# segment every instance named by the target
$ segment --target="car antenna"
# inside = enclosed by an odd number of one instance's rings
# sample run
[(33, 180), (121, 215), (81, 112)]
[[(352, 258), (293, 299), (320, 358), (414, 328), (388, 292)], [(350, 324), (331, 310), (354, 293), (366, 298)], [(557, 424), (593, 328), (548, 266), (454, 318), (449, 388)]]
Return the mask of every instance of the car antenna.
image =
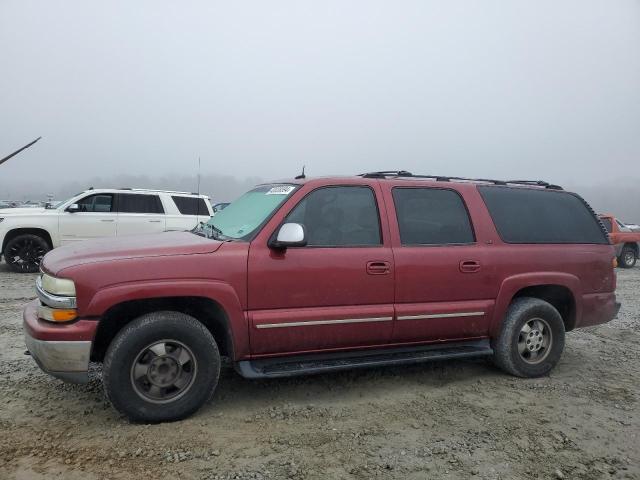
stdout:
[(0, 160), (0, 165), (2, 164), (14, 156), (26, 149), (30, 147), (40, 140), (42, 137), (40, 136), (33, 141), (24, 146), (10, 154)]
[(198, 159), (198, 163), (197, 182), (197, 200), (196, 198), (197, 211), (196, 211), (199, 221), (200, 211), (200, 180), (201, 162), (201, 158), (199, 155)]
[(304, 179), (306, 178), (305, 171), (305, 166), (303, 165), (302, 169), (302, 173), (299, 175), (294, 178), (296, 179)]

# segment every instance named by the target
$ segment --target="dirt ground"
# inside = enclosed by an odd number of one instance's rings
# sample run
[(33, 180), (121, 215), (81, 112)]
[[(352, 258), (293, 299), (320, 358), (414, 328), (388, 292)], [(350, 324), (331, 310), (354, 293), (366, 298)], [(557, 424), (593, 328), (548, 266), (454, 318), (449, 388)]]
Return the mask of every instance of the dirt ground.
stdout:
[(97, 366), (88, 385), (67, 385), (42, 373), (30, 357), (24, 355), (20, 308), (33, 297), (34, 276), (12, 274), (0, 263), (0, 479), (126, 479), (133, 478), (228, 479), (359, 479), (382, 478), (423, 479), (640, 478), (640, 294), (640, 268), (618, 271), (618, 293), (623, 305), (619, 318), (609, 324), (568, 334), (564, 358), (548, 378), (525, 380), (507, 376), (484, 360), (446, 362), (271, 381), (247, 381), (227, 367), (213, 401), (190, 419), (176, 423), (150, 426), (130, 424), (104, 400)]

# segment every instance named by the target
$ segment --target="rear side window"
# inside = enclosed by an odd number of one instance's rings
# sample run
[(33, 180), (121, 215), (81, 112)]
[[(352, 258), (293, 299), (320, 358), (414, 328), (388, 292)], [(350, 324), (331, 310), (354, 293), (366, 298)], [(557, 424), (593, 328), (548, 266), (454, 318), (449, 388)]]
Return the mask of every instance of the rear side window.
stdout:
[(392, 190), (402, 245), (428, 245), (467, 244), (475, 242), (474, 235), (467, 210), (460, 195), (454, 191), (445, 189), (427, 188), (401, 188), (397, 187)]
[(118, 194), (118, 212), (123, 213), (135, 213), (158, 214), (165, 213), (160, 199), (158, 195), (136, 194)]
[(567, 192), (491, 186), (479, 186), (478, 188), (486, 204), (501, 238), (508, 243), (566, 243), (607, 244), (608, 240), (597, 219), (586, 203), (578, 196)]
[(209, 216), (209, 211), (204, 200), (205, 199), (193, 197), (171, 196), (178, 209), (181, 214), (186, 215), (204, 215)]

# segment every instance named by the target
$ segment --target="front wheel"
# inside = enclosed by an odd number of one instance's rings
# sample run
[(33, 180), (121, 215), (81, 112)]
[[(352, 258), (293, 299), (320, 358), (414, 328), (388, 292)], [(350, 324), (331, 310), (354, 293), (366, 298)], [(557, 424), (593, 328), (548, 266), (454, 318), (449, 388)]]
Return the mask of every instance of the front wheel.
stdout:
[(50, 250), (50, 246), (44, 238), (34, 234), (22, 234), (15, 237), (7, 242), (4, 252), (4, 257), (7, 264), (13, 271), (21, 273), (34, 273), (39, 271), (40, 264), (45, 254)]
[(196, 411), (211, 398), (218, 381), (221, 363), (219, 351), (214, 338), (204, 325), (191, 316), (177, 312), (165, 311), (146, 314), (126, 325), (116, 336), (107, 350), (103, 368), (103, 381), (106, 395), (115, 407), (132, 421), (150, 423), (179, 420), (187, 417)]
[(633, 248), (629, 245), (625, 245), (622, 250), (619, 259), (619, 265), (623, 268), (631, 268), (635, 266), (637, 259), (636, 254)]
[(514, 300), (507, 311), (499, 336), (493, 343), (495, 363), (503, 370), (513, 375), (523, 377), (538, 377), (549, 373), (558, 362), (563, 351), (564, 345), (565, 330), (563, 320), (557, 309), (547, 302), (536, 298), (522, 297)]

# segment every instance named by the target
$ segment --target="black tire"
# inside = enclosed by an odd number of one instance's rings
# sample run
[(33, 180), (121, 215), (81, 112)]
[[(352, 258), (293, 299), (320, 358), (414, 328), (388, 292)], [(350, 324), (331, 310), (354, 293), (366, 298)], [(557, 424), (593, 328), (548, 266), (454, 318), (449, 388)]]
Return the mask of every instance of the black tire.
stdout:
[[(537, 298), (523, 297), (514, 300), (507, 310), (499, 336), (493, 341), (494, 357), (495, 364), (506, 372), (519, 377), (538, 377), (548, 374), (558, 362), (564, 349), (565, 331), (563, 320), (557, 309), (547, 302)], [(534, 349), (544, 344), (545, 333), (550, 335), (546, 348), (541, 347), (535, 351), (530, 351), (529, 348)], [(531, 325), (542, 325), (544, 329), (539, 328)], [(525, 324), (529, 330), (525, 332)]]
[(41, 261), (44, 256), (51, 248), (48, 242), (40, 236), (33, 234), (21, 234), (9, 240), (5, 247), (3, 254), (5, 261), (12, 270), (19, 273), (34, 273), (39, 271)]
[(631, 268), (635, 266), (637, 260), (636, 253), (634, 249), (631, 245), (624, 245), (621, 252), (620, 256), (618, 258), (618, 263), (621, 268)]
[[(219, 378), (221, 362), (218, 347), (212, 335), (202, 323), (187, 314), (170, 311), (160, 311), (143, 315), (125, 326), (116, 336), (109, 346), (103, 363), (103, 381), (105, 393), (115, 408), (128, 417), (131, 421), (151, 423), (180, 420), (189, 416), (195, 412), (212, 397)], [(176, 357), (176, 352), (184, 352), (191, 359), (182, 364)], [(155, 348), (159, 345), (164, 345), (165, 355), (152, 352), (149, 347)], [(168, 377), (158, 382), (157, 374), (164, 368)], [(161, 386), (171, 381), (174, 372), (177, 377), (174, 385)], [(137, 367), (147, 372), (137, 378)], [(189, 383), (181, 390), (177, 386), (187, 382)]]

